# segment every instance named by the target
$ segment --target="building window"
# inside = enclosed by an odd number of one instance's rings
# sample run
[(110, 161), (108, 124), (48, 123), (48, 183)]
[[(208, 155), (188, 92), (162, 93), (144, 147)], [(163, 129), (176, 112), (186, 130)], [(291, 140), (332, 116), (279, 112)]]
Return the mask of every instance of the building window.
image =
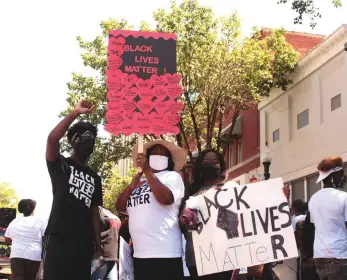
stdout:
[(233, 155), (233, 145), (229, 145), (228, 152), (228, 168), (232, 168), (234, 164)]
[(305, 185), (304, 178), (297, 180), (291, 183), (292, 187), (292, 201), (296, 200), (297, 199), (305, 200)]
[(273, 142), (275, 142), (280, 140), (280, 130), (278, 129), (274, 131), (273, 134)]
[(242, 162), (243, 158), (242, 160), (242, 149), (243, 147), (242, 142), (240, 139), (238, 142), (237, 157), (237, 162), (238, 164)]
[(297, 115), (297, 129), (300, 129), (308, 125), (309, 123), (309, 111), (308, 109), (304, 111)]
[(314, 174), (307, 177), (307, 189), (308, 195), (307, 193), (308, 200), (317, 192), (321, 189), (321, 183), (319, 183), (317, 184), (316, 182), (319, 176), (318, 172), (317, 174)]
[(337, 95), (331, 99), (331, 111), (333, 111), (339, 108), (340, 106), (341, 108), (341, 94), (339, 94)]

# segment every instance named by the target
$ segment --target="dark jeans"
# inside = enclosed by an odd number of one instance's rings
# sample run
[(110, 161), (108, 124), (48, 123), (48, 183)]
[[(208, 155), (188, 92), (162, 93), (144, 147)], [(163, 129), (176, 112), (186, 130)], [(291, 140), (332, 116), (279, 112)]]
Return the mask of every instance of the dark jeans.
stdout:
[(190, 275), (190, 279), (193, 280), (197, 279), (198, 280), (230, 280), (232, 275), (233, 271), (228, 271), (214, 274), (201, 276), (198, 276), (197, 272), (197, 268), (194, 266), (188, 266), (188, 268)]
[(115, 261), (106, 261), (103, 266), (91, 275), (91, 280), (118, 280), (118, 269), (117, 265)]
[(183, 280), (184, 276), (182, 258), (156, 258), (144, 259), (134, 258), (134, 280)]
[(35, 280), (37, 274), (40, 266), (40, 261), (34, 261), (26, 259), (20, 258), (11, 258), (10, 261), (11, 266), (12, 278), (14, 280)]
[(46, 237), (45, 248), (43, 279), (46, 280), (90, 280), (91, 276), (92, 243), (93, 242), (83, 241), (70, 236), (56, 235), (52, 234)]
[(346, 280), (347, 278), (347, 259), (324, 258), (319, 258), (314, 260), (316, 265), (317, 274), (318, 274), (320, 280)]

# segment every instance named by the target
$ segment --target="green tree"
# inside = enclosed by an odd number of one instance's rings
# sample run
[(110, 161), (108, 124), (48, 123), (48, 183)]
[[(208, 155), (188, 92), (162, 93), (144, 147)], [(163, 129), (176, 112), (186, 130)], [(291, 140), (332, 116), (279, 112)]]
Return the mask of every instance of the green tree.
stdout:
[[(291, 3), (291, 8), (295, 11), (297, 15), (294, 19), (294, 23), (297, 24), (302, 24), (304, 20), (305, 15), (309, 17), (310, 21), (310, 25), (313, 29), (317, 24), (317, 18), (321, 18), (321, 14), (319, 9), (317, 6), (317, 0), (281, 0), (277, 3), (283, 3), (285, 4), (289, 2)], [(340, 0), (329, 0), (331, 1), (333, 6), (337, 8), (342, 6), (342, 1)]]
[[(101, 127), (106, 123), (105, 117), (106, 107), (106, 93), (107, 93), (105, 72), (106, 70), (107, 45), (108, 31), (115, 29), (129, 29), (132, 27), (124, 20), (114, 20), (110, 19), (101, 23), (102, 34), (89, 42), (84, 40), (78, 36), (77, 38), (79, 45), (82, 50), (81, 58), (85, 66), (92, 70), (94, 76), (87, 76), (80, 73), (72, 73), (72, 81), (68, 83), (68, 91), (67, 95), (68, 109), (62, 112), (60, 116), (66, 116), (74, 107), (79, 100), (86, 98), (95, 104), (95, 112), (90, 115), (84, 115), (81, 118)], [(101, 174), (104, 184), (112, 174), (112, 170), (119, 159), (126, 158), (129, 154), (136, 138), (126, 138), (121, 135), (116, 136), (112, 135), (107, 137), (98, 137), (94, 152), (89, 162), (90, 166)], [(70, 152), (70, 148), (65, 138), (62, 145), (62, 152)]]
[[(160, 9), (154, 12), (155, 28), (142, 21), (139, 30), (153, 30), (161, 32), (172, 32), (177, 34), (177, 68), (182, 77), (183, 93), (180, 100), (185, 103), (185, 108), (181, 115), (180, 134), (175, 137), (179, 145), (187, 147), (192, 161), (193, 142), (199, 151), (204, 147), (216, 147), (222, 149), (229, 143), (220, 136), (224, 119), (232, 113), (232, 119), (236, 120), (241, 110), (246, 110), (251, 103), (258, 102), (262, 96), (267, 96), (270, 90), (277, 87), (285, 89), (291, 82), (287, 76), (294, 68), (298, 55), (294, 49), (285, 42), (283, 30), (274, 30), (268, 37), (263, 38), (258, 30), (254, 30), (254, 35), (250, 38), (241, 38), (240, 33), (240, 21), (236, 13), (227, 17), (217, 18), (212, 9), (199, 4), (197, 0), (184, 0), (179, 4), (172, 0), (170, 11)], [(113, 29), (134, 29), (124, 20), (109, 19), (100, 23), (102, 34), (90, 42), (78, 37), (78, 41), (83, 51), (81, 56), (85, 66), (90, 68), (95, 72), (95, 76), (87, 77), (73, 72), (73, 80), (68, 85), (69, 89), (68, 96), (69, 109), (61, 114), (66, 115), (80, 98), (87, 98), (96, 104), (96, 110), (94, 114), (86, 116), (89, 121), (99, 125), (105, 125), (106, 86), (105, 79), (108, 32)], [(104, 178), (111, 178), (113, 163), (129, 154), (129, 147), (133, 145), (130, 141), (126, 141), (119, 135), (98, 141), (92, 161), (92, 166), (103, 173)], [(231, 138), (233, 127), (227, 139)]]
[[(286, 89), (291, 82), (287, 74), (292, 72), (299, 56), (297, 52), (285, 41), (284, 30), (273, 30), (269, 36), (263, 37), (261, 32), (255, 29), (252, 38), (242, 38), (240, 21), (236, 13), (226, 17), (216, 18), (211, 8), (201, 6), (196, 0), (185, 0), (178, 5), (175, 1), (171, 1), (171, 11), (161, 9), (153, 14), (156, 21), (156, 30), (163, 32), (171, 32), (177, 34), (178, 38), (177, 45), (178, 71), (182, 76), (183, 93), (182, 99), (185, 104), (185, 109), (182, 115), (181, 128), (178, 142), (183, 142), (187, 147), (193, 141), (199, 153), (204, 148), (216, 147), (225, 150), (226, 144), (232, 140), (234, 126), (241, 110), (247, 110), (250, 104), (260, 101), (261, 97), (267, 96), (272, 88)], [(223, 122), (227, 116), (232, 117), (233, 124), (227, 137), (228, 141), (224, 141), (221, 134)], [(192, 151), (188, 152), (192, 160)]]
[(0, 183), (0, 208), (4, 207), (7, 208), (17, 208), (18, 201), (18, 197), (15, 190), (7, 183)]
[(103, 199), (104, 207), (114, 213), (116, 212), (115, 205), (117, 199), (120, 194), (124, 189), (126, 187), (129, 185), (132, 179), (135, 175), (137, 171), (138, 170), (134, 168), (130, 168), (125, 178), (123, 178), (118, 170), (113, 169), (110, 177), (108, 181), (104, 186), (104, 194)]

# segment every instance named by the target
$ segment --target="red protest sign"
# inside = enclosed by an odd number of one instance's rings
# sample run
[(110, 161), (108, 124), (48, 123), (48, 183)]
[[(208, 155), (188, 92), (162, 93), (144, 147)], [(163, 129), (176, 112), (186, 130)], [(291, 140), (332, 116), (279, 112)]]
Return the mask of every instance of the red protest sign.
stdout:
[(106, 84), (108, 88), (107, 98), (108, 102), (106, 107), (107, 111), (106, 116), (107, 124), (104, 128), (112, 134), (123, 134), (128, 135), (132, 133), (145, 134), (179, 134), (179, 128), (178, 126), (180, 119), (179, 113), (183, 110), (183, 104), (176, 101), (183, 91), (180, 85), (181, 76), (176, 73), (176, 35), (167, 33), (144, 32), (130, 31), (110, 31), (109, 35), (108, 56), (107, 64), (109, 69), (106, 72), (107, 79)]

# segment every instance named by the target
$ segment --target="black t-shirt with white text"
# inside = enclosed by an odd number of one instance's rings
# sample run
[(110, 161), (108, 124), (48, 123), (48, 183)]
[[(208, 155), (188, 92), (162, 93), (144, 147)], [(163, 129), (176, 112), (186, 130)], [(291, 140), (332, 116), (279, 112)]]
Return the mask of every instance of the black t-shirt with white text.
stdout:
[(71, 158), (60, 157), (56, 162), (47, 162), (48, 171), (51, 179), (53, 192), (53, 200), (51, 212), (46, 230), (46, 234), (57, 234), (75, 237), (82, 241), (91, 241), (93, 236), (92, 225), (92, 215), (91, 206), (102, 206), (102, 196), (101, 179), (96, 172), (85, 166), (81, 166), (74, 162)]

